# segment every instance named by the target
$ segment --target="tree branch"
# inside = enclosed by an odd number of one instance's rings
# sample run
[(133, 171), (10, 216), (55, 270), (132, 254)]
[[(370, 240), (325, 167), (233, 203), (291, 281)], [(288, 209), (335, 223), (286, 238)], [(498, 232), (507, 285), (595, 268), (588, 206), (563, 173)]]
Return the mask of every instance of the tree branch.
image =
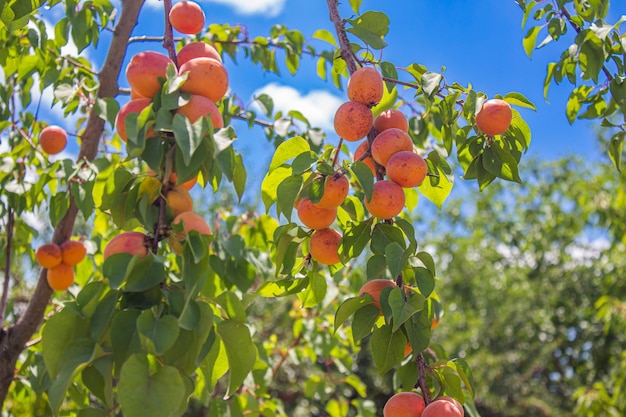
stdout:
[(330, 18), (334, 25), (338, 38), (340, 46), (341, 56), (346, 63), (349, 74), (353, 74), (357, 69), (355, 56), (351, 48), (351, 44), (346, 34), (344, 27), (344, 22), (339, 13), (338, 8), (338, 0), (327, 0), (328, 7), (330, 15)]
[(163, 46), (168, 52), (169, 58), (173, 61), (175, 66), (178, 67), (177, 58), (174, 41), (173, 34), (173, 29), (170, 21), (169, 20), (169, 16), (172, 6), (172, 0), (164, 0), (165, 27), (164, 37), (163, 42)]
[(9, 205), (7, 215), (8, 219), (6, 227), (7, 235), (7, 239), (5, 259), (4, 277), (2, 298), (0, 302), (0, 326), (2, 326), (5, 318), (10, 282), (11, 261), (12, 243), (14, 224), (14, 213), (11, 207)]
[(425, 369), (426, 367), (423, 355), (421, 352), (416, 359), (418, 370), (418, 379), (417, 384), (422, 392), (424, 401), (427, 406), (431, 402), (430, 393), (426, 383)]
[[(48, 270), (42, 269), (35, 289), (24, 313), (15, 324), (6, 329), (2, 329), (0, 335), (0, 405), (4, 403), (10, 386), (14, 376), (15, 365), (18, 357), (25, 345), (41, 324), (47, 305), (53, 293), (46, 280)], [(128, 39), (135, 25), (144, 0), (127, 0), (122, 3), (122, 10), (119, 21), (114, 29), (114, 34), (104, 63), (99, 75), (99, 88), (97, 93), (99, 98), (114, 97), (118, 91), (118, 79), (123, 61), (125, 56)], [(89, 113), (87, 124), (84, 132), (77, 160), (93, 160), (97, 154), (98, 147), (104, 128), (104, 121), (93, 111)], [(59, 244), (67, 240), (72, 234), (78, 210), (74, 199), (70, 197), (70, 205), (65, 215), (55, 229), (52, 241)]]

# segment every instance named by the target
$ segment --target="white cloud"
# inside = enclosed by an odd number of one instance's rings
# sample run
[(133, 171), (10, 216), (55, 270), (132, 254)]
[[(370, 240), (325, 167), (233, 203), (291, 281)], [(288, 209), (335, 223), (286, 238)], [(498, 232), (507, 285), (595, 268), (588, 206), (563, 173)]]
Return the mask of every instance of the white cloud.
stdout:
[(337, 109), (345, 100), (333, 95), (326, 91), (322, 90), (314, 90), (304, 94), (292, 87), (280, 85), (276, 83), (271, 83), (253, 92), (253, 97), (263, 94), (267, 94), (273, 99), (275, 111), (279, 110), (285, 113), (291, 110), (296, 110), (301, 112), (309, 121), (313, 127), (319, 127), (327, 131), (333, 130), (333, 121), (334, 115)]
[(232, 7), (236, 13), (244, 15), (265, 15), (268, 17), (276, 17), (281, 13), (285, 6), (286, 0), (201, 0), (200, 3), (216, 3)]

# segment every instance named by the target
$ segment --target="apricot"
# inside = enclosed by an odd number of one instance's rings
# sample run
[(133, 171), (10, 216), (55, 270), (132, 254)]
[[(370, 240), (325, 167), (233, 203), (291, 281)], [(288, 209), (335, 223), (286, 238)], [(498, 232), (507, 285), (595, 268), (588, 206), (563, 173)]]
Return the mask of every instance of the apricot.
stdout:
[(62, 263), (48, 270), (46, 275), (48, 284), (53, 290), (58, 291), (62, 291), (66, 290), (73, 284), (75, 277), (75, 273), (73, 267), (66, 264)]
[[(169, 184), (174, 185), (179, 185), (189, 191), (197, 182), (198, 178), (196, 177), (184, 182), (180, 184), (178, 184), (178, 177), (176, 173), (172, 171), (168, 179)], [(148, 167), (147, 170), (147, 174), (150, 176), (156, 177), (157, 175), (155, 171)]]
[(364, 140), (356, 149), (354, 153), (354, 162), (360, 159), (364, 163), (369, 167), (372, 172), (372, 176), (376, 177), (376, 172), (374, 160), (369, 156), (362, 159), (361, 158), (365, 153), (369, 151), (369, 144), (367, 140)]
[(61, 249), (57, 244), (50, 242), (42, 245), (36, 250), (35, 254), (35, 258), (38, 263), (44, 268), (48, 268), (49, 269), (57, 266), (62, 263), (62, 253)]
[(191, 211), (187, 211), (179, 214), (173, 221), (173, 224), (182, 224), (184, 231), (170, 236), (169, 241), (170, 246), (177, 255), (182, 255), (182, 247), (180, 241), (186, 239), (188, 233), (193, 230), (204, 235), (211, 235), (212, 231), (210, 227), (201, 216)]
[(313, 204), (319, 208), (325, 208), (329, 209), (339, 207), (345, 200), (349, 191), (349, 180), (344, 174), (337, 174), (336, 175), (330, 176), (326, 178), (324, 191), (321, 199), (316, 203)]
[(77, 241), (69, 240), (62, 243), (60, 247), (62, 254), (62, 262), (67, 265), (73, 266), (78, 264), (85, 258), (86, 254), (86, 248), (83, 242)]
[(411, 139), (407, 132), (397, 128), (390, 128), (378, 134), (372, 143), (371, 150), (372, 158), (379, 164), (385, 166), (390, 157), (394, 154), (401, 151), (413, 151), (413, 144)]
[(452, 403), (460, 410), (464, 413), (463, 407), (461, 403), (459, 401), (452, 397), (446, 396), (440, 396), (435, 399), (435, 401), (448, 401)]
[(397, 128), (402, 130), (408, 133), (409, 126), (408, 121), (406, 117), (401, 111), (394, 109), (389, 109), (379, 114), (375, 119), (373, 125), (377, 132), (381, 132), (390, 128)]
[(188, 72), (187, 79), (182, 86), (180, 91), (182, 92), (201, 95), (216, 103), (225, 95), (228, 89), (229, 81), (227, 71), (220, 61), (212, 58), (201, 57), (191, 59), (180, 66), (179, 75)]
[(422, 417), (424, 416), (423, 412), (425, 408), (425, 403), (423, 399), (419, 394), (412, 392), (400, 392), (389, 398), (384, 407), (383, 412), (383, 417)]
[(133, 100), (139, 99), (142, 98), (147, 98), (136, 92), (137, 91), (131, 89), (130, 94), (130, 99)]
[(362, 67), (353, 73), (348, 80), (347, 89), (347, 93), (348, 97), (351, 101), (358, 102), (367, 106), (371, 107), (376, 104), (382, 99), (384, 91), (384, 82), (379, 72), (374, 67)]
[(387, 162), (386, 167), (386, 173), (389, 179), (402, 187), (407, 188), (419, 186), (425, 178), (428, 170), (428, 167), (424, 159), (419, 155), (412, 151), (401, 151), (392, 155)]
[(131, 88), (138, 94), (146, 98), (152, 98), (155, 94), (161, 90), (161, 83), (158, 78), (166, 79), (166, 69), (168, 65), (173, 63), (168, 57), (160, 53), (152, 51), (144, 51), (138, 53), (132, 57), (126, 69), (126, 77)]
[(62, 127), (54, 125), (50, 125), (42, 129), (39, 136), (39, 140), (42, 150), (48, 154), (51, 155), (57, 154), (64, 150), (67, 144), (67, 133)]
[(476, 125), (480, 131), (490, 136), (503, 134), (509, 127), (512, 120), (512, 111), (510, 105), (506, 101), (499, 99), (492, 99), (485, 101), (481, 109), (476, 115)]
[(450, 401), (446, 400), (439, 400), (439, 399), (432, 402), (427, 406), (424, 409), (421, 417), (464, 417), (464, 411), (462, 407), (459, 408), (456, 404)]
[(177, 55), (177, 63), (179, 67), (191, 59), (196, 58), (202, 57), (213, 58), (221, 63), (222, 59), (218, 51), (211, 45), (205, 42), (191, 42), (181, 48)]
[(381, 307), (380, 300), (380, 296), (383, 289), (387, 287), (396, 287), (396, 283), (394, 281), (386, 279), (374, 279), (367, 282), (363, 285), (359, 291), (359, 296), (366, 293), (370, 295), (373, 300), (372, 304), (373, 304), (380, 309)]
[(298, 217), (303, 224), (305, 226), (315, 230), (323, 229), (329, 227), (334, 221), (337, 215), (337, 208), (321, 208), (314, 205), (309, 198), (303, 198), (299, 200), (296, 208)]
[(370, 108), (363, 104), (356, 102), (350, 101), (342, 104), (337, 110), (334, 117), (334, 128), (338, 136), (347, 141), (356, 141), (366, 136), (373, 126), (373, 116)]
[[(116, 117), (115, 123), (115, 127), (117, 132), (121, 139), (125, 142), (127, 141), (126, 120), (126, 116), (132, 113), (139, 113), (151, 104), (151, 100), (147, 98), (137, 98), (139, 99), (132, 100), (123, 105), (120, 109)], [(149, 131), (148, 135), (152, 135)]]
[(217, 129), (224, 127), (223, 118), (216, 105), (209, 99), (203, 96), (193, 94), (188, 103), (177, 109), (176, 112), (185, 116), (193, 123), (202, 117), (206, 116), (210, 117), (213, 127)]
[(389, 180), (382, 180), (374, 183), (372, 195), (370, 200), (365, 199), (364, 202), (365, 206), (372, 216), (382, 219), (389, 219), (398, 215), (403, 209), (405, 202), (405, 196), (401, 186)]
[(311, 257), (321, 264), (329, 265), (333, 265), (340, 262), (338, 251), (339, 243), (342, 237), (340, 233), (333, 229), (329, 228), (316, 230), (313, 234), (310, 240), (309, 247)]
[(173, 28), (180, 33), (193, 35), (199, 33), (203, 28), (205, 21), (205, 15), (200, 5), (192, 1), (183, 1), (172, 5), (174, 6), (170, 9), (169, 20)]
[(173, 188), (167, 192), (166, 196), (166, 200), (167, 204), (171, 209), (175, 217), (184, 212), (188, 212), (192, 211), (193, 207), (193, 202), (188, 190), (180, 185)]
[(124, 232), (111, 239), (105, 247), (103, 255), (105, 260), (112, 255), (120, 253), (127, 253), (131, 255), (139, 255), (140, 257), (144, 257), (148, 254), (147, 237), (143, 233), (130, 231), (132, 232)]

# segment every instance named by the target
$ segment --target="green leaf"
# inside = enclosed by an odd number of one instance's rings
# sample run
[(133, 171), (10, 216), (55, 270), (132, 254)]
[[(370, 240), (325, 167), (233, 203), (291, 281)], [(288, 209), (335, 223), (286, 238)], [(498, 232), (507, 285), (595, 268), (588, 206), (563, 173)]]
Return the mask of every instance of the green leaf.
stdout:
[(150, 365), (144, 354), (134, 354), (122, 365), (117, 390), (120, 407), (125, 417), (170, 417), (176, 414), (182, 402), (186, 400), (185, 384), (182, 376), (176, 368), (169, 366), (157, 366), (156, 372), (151, 372)]
[(341, 257), (344, 259), (353, 259), (360, 255), (370, 241), (371, 237), (373, 218), (372, 216), (371, 218), (365, 221), (357, 223), (351, 223), (346, 226), (343, 237), (340, 242), (339, 252)]
[(418, 188), (421, 194), (436, 205), (440, 209), (442, 208), (443, 204), (452, 190), (453, 180), (452, 172), (446, 161), (440, 157), (436, 151), (431, 151), (426, 160), (429, 168), (428, 172), (434, 176), (428, 176)]
[(189, 119), (181, 114), (176, 114), (173, 119), (172, 127), (176, 140), (177, 147), (179, 150), (185, 165), (189, 165), (193, 155), (200, 145), (204, 137), (204, 133), (208, 128), (208, 123), (205, 118), (201, 118), (192, 124)]
[(353, 34), (374, 49), (379, 50), (388, 45), (383, 39), (388, 32), (389, 20), (388, 16), (381, 12), (369, 11), (354, 19), (345, 19), (353, 26), (346, 29), (346, 31)]
[(582, 85), (575, 88), (571, 93), (566, 104), (566, 112), (567, 118), (570, 124), (573, 124), (579, 112), (582, 105), (586, 100), (589, 94), (593, 91), (593, 86)]
[(393, 332), (391, 325), (384, 325), (374, 330), (370, 342), (373, 360), (381, 376), (386, 373), (402, 361), (404, 357), (404, 350), (407, 340), (401, 331)]
[(536, 106), (527, 98), (522, 94), (518, 92), (511, 92), (506, 94), (503, 98), (507, 103), (520, 107), (528, 108), (536, 111)]
[(368, 258), (366, 269), (366, 273), (368, 280), (380, 277), (384, 273), (387, 266), (387, 261), (384, 255), (380, 254), (372, 256)]
[(73, 343), (73, 340), (80, 337), (88, 336), (88, 321), (80, 317), (76, 310), (69, 308), (64, 308), (63, 310), (51, 316), (43, 327), (42, 334), (43, 357), (46, 368), (51, 378), (56, 378), (62, 367), (65, 353)]
[(292, 170), (287, 167), (279, 167), (269, 172), (265, 176), (261, 185), (262, 198), (267, 212), (277, 200), (278, 196), (278, 187), (284, 180), (292, 175)]
[(624, 141), (626, 137), (626, 132), (619, 132), (611, 137), (609, 145), (609, 155), (613, 163), (618, 171), (621, 172), (622, 166), (622, 161)]
[(289, 176), (280, 183), (277, 188), (277, 213), (282, 213), (288, 221), (291, 221), (291, 216), (295, 202), (299, 194), (302, 187), (303, 180), (301, 175), (296, 175), (292, 176)]
[(228, 360), (229, 370), (229, 381), (226, 396), (230, 396), (234, 394), (241, 385), (248, 374), (252, 369), (256, 361), (257, 351), (255, 346), (252, 341), (249, 330), (247, 326), (239, 322), (231, 320), (226, 320), (218, 324), (216, 329), (223, 342)]
[(483, 155), (483, 166), (488, 172), (497, 177), (510, 181), (521, 183), (521, 179), (518, 173), (517, 163), (514, 157), (509, 154), (506, 150), (504, 150), (499, 142), (495, 141), (492, 146), (485, 149)]
[(422, 88), (425, 94), (432, 97), (436, 93), (439, 91), (440, 86), (443, 79), (443, 75), (438, 73), (430, 72), (425, 72), (421, 78)]
[(372, 193), (373, 193), (374, 177), (371, 170), (366, 164), (361, 161), (357, 161), (352, 164), (350, 168), (359, 185), (360, 185), (364, 193), (367, 200), (371, 199)]
[(416, 284), (421, 294), (425, 297), (429, 297), (435, 289), (435, 278), (433, 273), (428, 269), (421, 267), (415, 267), (413, 269), (415, 276)]
[(350, 5), (353, 12), (357, 14), (359, 14), (359, 10), (362, 2), (362, 0), (349, 0)]
[(528, 30), (523, 40), (523, 47), (525, 52), (530, 59), (532, 56), (532, 52), (536, 45), (538, 35), (542, 27), (540, 26), (536, 26)]
[(227, 317), (232, 320), (243, 323), (246, 321), (247, 317), (244, 306), (238, 296), (234, 293), (230, 291), (225, 291), (218, 296), (215, 300), (217, 304), (221, 306), (226, 313)]
[(66, 193), (60, 192), (53, 195), (50, 199), (50, 203), (49, 209), (50, 221), (52, 226), (56, 227), (67, 212), (69, 208), (69, 195)]
[(605, 59), (602, 41), (594, 34), (590, 31), (587, 35), (580, 48), (579, 55), (579, 62), (580, 68), (586, 77), (584, 78), (591, 78), (597, 85), (598, 81), (598, 75), (604, 64)]
[(392, 311), (393, 323), (393, 331), (395, 332), (408, 320), (417, 313), (423, 310), (425, 298), (423, 295), (415, 293), (411, 294), (406, 301), (402, 289), (397, 287), (392, 289), (387, 300)]
[(283, 164), (303, 153), (311, 150), (308, 142), (300, 136), (296, 136), (283, 142), (277, 147), (270, 164), (268, 172), (268, 175)]
[(352, 297), (345, 300), (340, 304), (335, 314), (334, 325), (334, 329), (335, 331), (344, 324), (347, 319), (351, 316), (358, 310), (369, 304), (373, 301), (372, 297), (368, 293), (358, 297)]
[(401, 272), (404, 268), (407, 260), (404, 256), (404, 249), (398, 242), (393, 242), (385, 247), (385, 255), (387, 260), (387, 264), (392, 277), (395, 279)]
[(447, 366), (455, 370), (463, 382), (470, 395), (473, 399), (475, 393), (473, 377), (471, 369), (467, 362), (464, 360), (459, 358), (455, 358), (447, 363)]
[(357, 343), (372, 333), (372, 328), (380, 316), (382, 311), (374, 304), (370, 303), (360, 308), (354, 313), (354, 317), (352, 321), (352, 336), (355, 343)]
[(312, 35), (313, 39), (318, 39), (326, 42), (334, 46), (338, 46), (335, 39), (331, 32), (325, 29), (318, 29)]
[(153, 312), (149, 310), (144, 310), (137, 319), (137, 330), (139, 334), (141, 343), (145, 351), (152, 354), (161, 355), (173, 346), (178, 336), (180, 329), (177, 322), (177, 318), (171, 315), (165, 315), (161, 317), (156, 317)]

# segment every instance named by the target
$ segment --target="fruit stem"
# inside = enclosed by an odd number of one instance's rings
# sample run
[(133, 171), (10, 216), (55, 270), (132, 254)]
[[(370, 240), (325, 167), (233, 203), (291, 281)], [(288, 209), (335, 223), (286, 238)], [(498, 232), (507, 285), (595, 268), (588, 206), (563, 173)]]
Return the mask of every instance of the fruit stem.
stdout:
[(335, 152), (332, 163), (332, 167), (335, 168), (337, 164), (341, 146), (342, 146), (343, 142), (343, 138), (340, 138), (337, 147), (335, 148)]
[(427, 405), (431, 402), (430, 393), (427, 386), (426, 381), (426, 367), (423, 355), (421, 352), (416, 359), (418, 371), (418, 378), (416, 386), (420, 388), (422, 392), (425, 405)]
[(4, 277), (2, 298), (0, 302), (0, 324), (4, 324), (6, 306), (8, 301), (8, 296), (10, 280), (11, 255), (12, 251), (12, 242), (14, 226), (14, 213), (11, 206), (8, 206), (7, 221), (6, 229), (7, 233), (6, 255), (5, 257), (6, 261), (4, 267)]
[(163, 46), (168, 52), (169, 58), (173, 61), (174, 65), (178, 68), (176, 52), (173, 37), (173, 31), (172, 26), (169, 20), (169, 16), (172, 6), (172, 0), (164, 0), (165, 28), (163, 42)]

